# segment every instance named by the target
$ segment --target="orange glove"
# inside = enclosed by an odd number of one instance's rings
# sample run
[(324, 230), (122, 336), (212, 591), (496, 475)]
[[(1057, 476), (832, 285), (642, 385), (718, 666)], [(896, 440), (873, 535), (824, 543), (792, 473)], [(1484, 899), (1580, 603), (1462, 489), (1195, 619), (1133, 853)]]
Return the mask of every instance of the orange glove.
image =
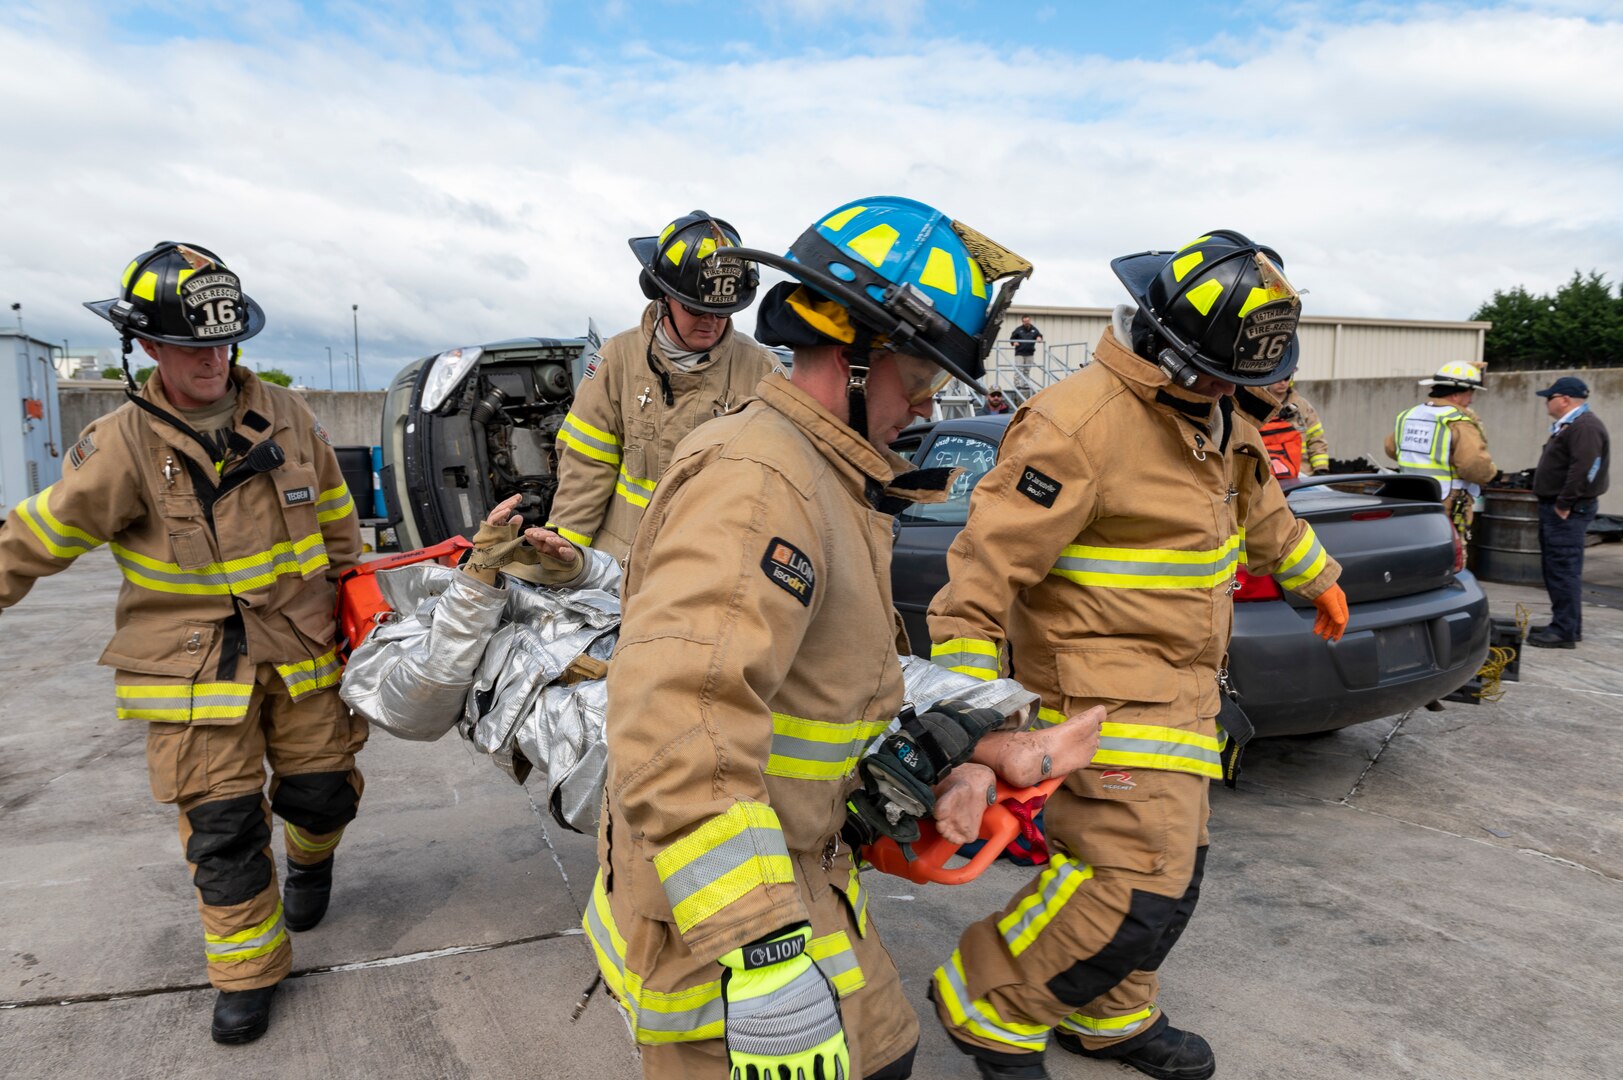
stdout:
[(1334, 584), (1314, 599), (1313, 603), (1318, 611), (1314, 626), (1314, 633), (1327, 641), (1338, 641), (1342, 638), (1349, 620), (1349, 614), (1346, 596), (1339, 584)]

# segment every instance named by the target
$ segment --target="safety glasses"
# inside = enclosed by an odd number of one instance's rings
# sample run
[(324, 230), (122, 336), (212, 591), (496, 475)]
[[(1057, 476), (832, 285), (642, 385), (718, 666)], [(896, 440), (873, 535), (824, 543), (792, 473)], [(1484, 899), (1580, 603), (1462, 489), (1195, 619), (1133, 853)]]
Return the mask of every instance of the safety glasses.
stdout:
[(952, 373), (927, 360), (906, 353), (891, 353), (902, 389), (910, 405), (919, 406), (929, 401), (952, 380)]
[(725, 319), (729, 316), (724, 313), (697, 309), (683, 303), (678, 302), (678, 305), (689, 315), (696, 318), (709, 317), (713, 317), (719, 319)]

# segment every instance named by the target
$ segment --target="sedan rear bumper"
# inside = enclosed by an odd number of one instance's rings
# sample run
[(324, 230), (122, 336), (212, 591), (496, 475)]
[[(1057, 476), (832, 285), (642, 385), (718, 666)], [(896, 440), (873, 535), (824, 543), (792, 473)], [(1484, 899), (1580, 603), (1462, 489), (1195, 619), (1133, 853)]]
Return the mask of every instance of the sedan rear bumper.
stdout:
[(1412, 596), (1351, 605), (1348, 630), (1340, 642), (1330, 645), (1308, 632), (1316, 611), (1279, 601), (1236, 604), (1229, 665), (1241, 704), (1260, 737), (1320, 732), (1404, 712), (1443, 697), (1468, 682), (1486, 660), (1490, 630), (1487, 598), (1473, 575), (1462, 571), (1452, 585)]

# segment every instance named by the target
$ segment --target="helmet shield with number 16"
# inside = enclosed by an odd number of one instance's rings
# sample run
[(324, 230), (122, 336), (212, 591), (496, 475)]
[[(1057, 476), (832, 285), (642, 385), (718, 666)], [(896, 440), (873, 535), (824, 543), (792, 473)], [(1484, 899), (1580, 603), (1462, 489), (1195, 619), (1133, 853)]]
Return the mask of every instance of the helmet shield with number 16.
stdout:
[(136, 337), (156, 342), (189, 347), (236, 345), (258, 334), (266, 323), (262, 308), (242, 291), (240, 279), (211, 252), (196, 245), (162, 242), (133, 260), (124, 270), (119, 297), (87, 303), (83, 306), (117, 326), (125, 338)]
[(1276, 381), (1293, 370), (1297, 351), (1294, 347), (1301, 311), (1300, 296), (1284, 275), (1278, 253), (1230, 230), (1213, 230), (1174, 252), (1152, 251), (1116, 258), (1110, 265), (1161, 337), (1189, 364), (1211, 376), (1243, 385), (1265, 385)]

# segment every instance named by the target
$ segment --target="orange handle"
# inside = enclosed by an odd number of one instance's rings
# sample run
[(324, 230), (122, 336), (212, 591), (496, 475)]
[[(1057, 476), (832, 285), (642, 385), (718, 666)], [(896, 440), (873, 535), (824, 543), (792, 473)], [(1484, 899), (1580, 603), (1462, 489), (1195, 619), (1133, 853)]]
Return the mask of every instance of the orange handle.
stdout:
[(1047, 797), (1063, 782), (1063, 777), (1054, 777), (1030, 788), (1011, 788), (1000, 777), (996, 786), (996, 802), (983, 813), (978, 835), (986, 843), (967, 864), (949, 868), (945, 865), (957, 852), (960, 846), (941, 836), (930, 819), (920, 820), (921, 840), (912, 845), (916, 858), (908, 860), (898, 844), (887, 837), (861, 849), (864, 859), (882, 872), (918, 883), (962, 884), (980, 876), (1020, 833), (1020, 820), (1004, 805), (1011, 802), (1025, 802), (1038, 796)]

